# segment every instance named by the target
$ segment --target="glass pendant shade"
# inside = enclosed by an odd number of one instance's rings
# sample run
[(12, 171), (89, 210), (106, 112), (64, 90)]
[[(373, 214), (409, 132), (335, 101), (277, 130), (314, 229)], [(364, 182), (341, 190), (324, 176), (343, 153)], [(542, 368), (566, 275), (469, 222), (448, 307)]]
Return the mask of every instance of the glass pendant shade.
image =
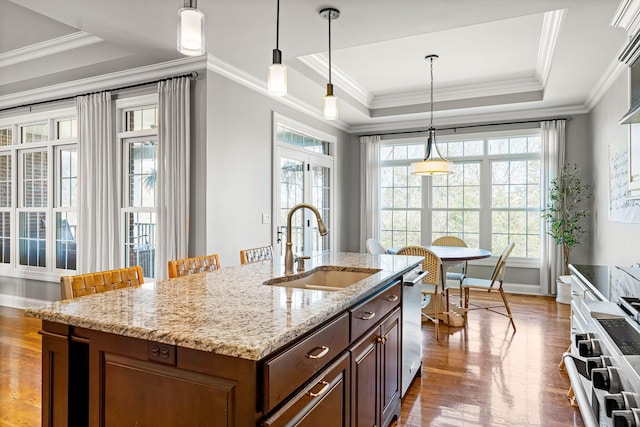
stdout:
[(281, 52), (274, 48), (274, 63), (269, 67), (268, 78), (268, 93), (272, 96), (283, 96), (287, 95), (287, 68), (281, 62)]
[(424, 159), (421, 161), (411, 163), (410, 168), (410, 173), (414, 175), (425, 176), (444, 175), (452, 173), (451, 164), (447, 159), (443, 157), (437, 147), (435, 131), (433, 124), (433, 60), (438, 59), (438, 55), (428, 55), (424, 58), (430, 62), (430, 126), (428, 130), (426, 153)]
[(327, 84), (327, 93), (324, 98), (323, 107), (323, 115), (325, 120), (336, 120), (338, 116), (338, 102), (337, 98), (333, 94), (333, 88), (332, 84)]
[(429, 159), (417, 162), (411, 163), (410, 168), (410, 173), (416, 175), (424, 176), (443, 175), (451, 173), (450, 162), (446, 160), (442, 159)]
[(178, 14), (177, 48), (180, 53), (190, 56), (197, 56), (205, 53), (204, 13), (196, 8), (196, 2), (192, 0), (185, 0), (185, 7), (179, 9)]

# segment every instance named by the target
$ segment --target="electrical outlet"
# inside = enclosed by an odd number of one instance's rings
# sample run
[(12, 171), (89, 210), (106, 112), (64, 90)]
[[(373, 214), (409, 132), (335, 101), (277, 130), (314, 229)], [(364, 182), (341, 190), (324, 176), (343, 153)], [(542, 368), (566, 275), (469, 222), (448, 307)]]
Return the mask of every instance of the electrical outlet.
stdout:
[(262, 216), (262, 224), (270, 224), (271, 222), (271, 215), (269, 214), (263, 213)]

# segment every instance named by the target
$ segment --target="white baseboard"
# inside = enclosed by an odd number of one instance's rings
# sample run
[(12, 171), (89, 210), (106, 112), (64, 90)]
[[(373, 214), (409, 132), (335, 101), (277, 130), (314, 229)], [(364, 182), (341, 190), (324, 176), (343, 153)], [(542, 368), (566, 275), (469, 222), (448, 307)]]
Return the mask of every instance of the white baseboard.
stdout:
[(51, 303), (48, 301), (30, 298), (12, 295), (0, 294), (0, 306), (4, 306), (14, 308), (22, 309), (36, 307), (43, 307)]

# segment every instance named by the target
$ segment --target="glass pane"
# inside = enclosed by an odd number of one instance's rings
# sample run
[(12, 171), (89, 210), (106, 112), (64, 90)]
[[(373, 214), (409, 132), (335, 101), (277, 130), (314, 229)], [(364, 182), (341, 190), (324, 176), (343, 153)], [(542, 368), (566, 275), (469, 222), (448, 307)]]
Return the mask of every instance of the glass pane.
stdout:
[(157, 154), (157, 145), (155, 141), (146, 141), (142, 142), (132, 142), (128, 143), (129, 149), (129, 207), (155, 207), (155, 201), (156, 166)]
[(46, 267), (46, 212), (20, 212), (19, 219), (19, 264), (29, 266)]
[(126, 130), (131, 131), (154, 129), (157, 128), (158, 119), (157, 118), (157, 107), (148, 107), (127, 111), (125, 112)]
[[(304, 201), (304, 162), (296, 160), (283, 158), (281, 160), (281, 180), (280, 187), (281, 195), (280, 210), (281, 208), (280, 217), (281, 231), (285, 237), (287, 232), (286, 226), (288, 213), (293, 206)], [(299, 212), (293, 215), (291, 227), (292, 243), (292, 249), (294, 253), (303, 253), (304, 235), (303, 222), (304, 214)], [(283, 250), (287, 239), (283, 239)]]
[(141, 265), (144, 277), (155, 278), (155, 226), (156, 222), (155, 213), (145, 212), (137, 212), (135, 213), (127, 213), (125, 218), (126, 236), (125, 248), (127, 256), (125, 258), (126, 267)]
[(0, 212), (0, 263), (10, 263), (11, 245), (11, 216), (9, 212)]
[(330, 143), (314, 137), (300, 133), (296, 131), (283, 126), (279, 125), (277, 129), (276, 135), (278, 142), (299, 147), (312, 152), (330, 155), (329, 149)]
[(77, 119), (69, 119), (67, 120), (62, 120), (57, 122), (57, 139), (66, 139), (77, 138)]
[(11, 155), (0, 155), (0, 207), (11, 207), (12, 203), (12, 168)]
[(70, 212), (56, 212), (56, 268), (61, 269), (76, 270), (76, 241), (77, 219), (77, 214)]
[(42, 123), (20, 126), (21, 134), (21, 143), (28, 143), (42, 141), (46, 141), (50, 138), (48, 137), (49, 131), (49, 127), (47, 122)]
[(47, 191), (48, 189), (48, 166), (47, 153), (44, 151), (26, 152), (22, 154), (23, 176), (23, 207), (47, 207), (48, 199)]
[[(319, 211), (324, 224), (329, 232), (332, 225), (330, 221), (330, 170), (331, 169), (314, 165), (312, 168), (312, 179), (313, 183), (312, 190), (312, 203)], [(312, 221), (313, 250), (314, 255), (329, 250), (330, 246), (330, 238), (329, 234), (321, 237), (318, 231), (317, 221)]]
[(60, 207), (76, 207), (77, 181), (77, 153), (75, 148), (64, 148), (59, 151), (58, 165), (59, 173), (59, 190), (58, 188), (59, 200), (58, 202)]
[(12, 143), (12, 129), (10, 128), (6, 128), (4, 129), (0, 129), (0, 146), (4, 146), (11, 145)]

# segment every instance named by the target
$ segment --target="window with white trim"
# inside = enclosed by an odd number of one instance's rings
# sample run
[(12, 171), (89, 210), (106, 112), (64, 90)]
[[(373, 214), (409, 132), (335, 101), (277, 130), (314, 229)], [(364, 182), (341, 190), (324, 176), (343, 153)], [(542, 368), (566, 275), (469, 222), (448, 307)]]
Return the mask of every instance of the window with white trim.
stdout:
[(9, 270), (21, 270), (20, 276), (37, 278), (58, 276), (60, 272), (68, 274), (76, 269), (77, 183), (77, 158), (76, 154), (77, 138), (77, 125), (74, 108), (61, 109), (0, 119), (0, 268), (10, 275)]
[(155, 278), (156, 181), (158, 107), (154, 104), (128, 107), (121, 110), (123, 121), (124, 131), (120, 133), (122, 145), (123, 185), (123, 200), (124, 262), (125, 267), (140, 265), (146, 278)]
[(488, 133), (462, 137), (448, 136), (438, 138), (438, 149), (453, 162), (452, 175), (428, 177), (411, 176), (409, 172), (410, 163), (420, 160), (424, 156), (425, 142), (415, 138), (382, 142), (380, 152), (380, 241), (386, 248), (410, 245), (428, 245), (439, 236), (452, 235), (462, 238), (469, 246), (486, 248), (497, 254), (510, 242), (517, 243), (511, 256), (539, 263), (541, 231), (541, 137), (538, 129), (527, 130)]

